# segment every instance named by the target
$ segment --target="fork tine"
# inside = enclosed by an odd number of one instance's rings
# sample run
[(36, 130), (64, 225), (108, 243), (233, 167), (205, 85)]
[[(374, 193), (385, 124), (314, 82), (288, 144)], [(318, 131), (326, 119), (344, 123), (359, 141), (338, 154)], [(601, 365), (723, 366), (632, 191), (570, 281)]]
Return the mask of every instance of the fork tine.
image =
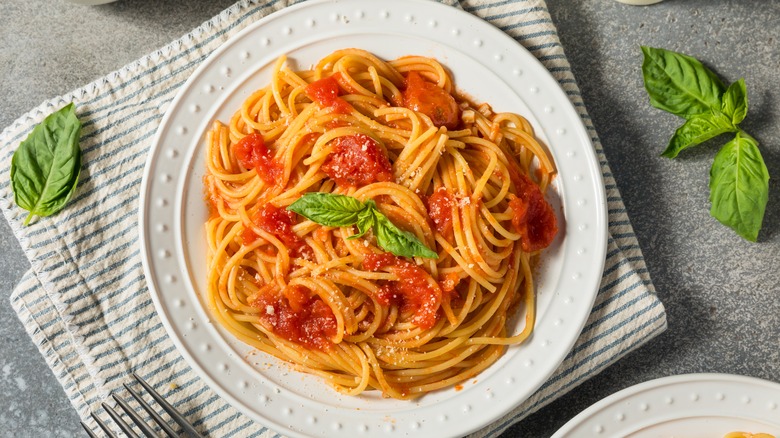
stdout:
[(134, 377), (170, 416), (182, 427), (187, 435), (194, 438), (203, 438), (187, 420), (172, 406), (161, 396), (146, 382), (139, 376), (135, 373), (132, 373)]
[(125, 434), (127, 434), (129, 438), (139, 438), (134, 432), (129, 425), (122, 420), (120, 415), (112, 408), (105, 402), (101, 404), (104, 409)]
[(108, 437), (109, 438), (118, 438), (108, 427), (98, 416), (93, 413), (91, 413), (92, 418), (96, 421), (100, 428), (105, 432)]
[(178, 438), (178, 434), (169, 426), (165, 420), (161, 418), (159, 414), (144, 400), (140, 394), (139, 394), (128, 385), (124, 383), (124, 386), (128, 391), (138, 402), (154, 420), (156, 424), (162, 428), (169, 438)]
[(133, 421), (140, 430), (149, 438), (157, 438), (157, 437), (154, 431), (135, 411), (123, 398), (114, 393), (112, 396), (116, 401), (122, 409)]
[(86, 424), (82, 421), (80, 423), (84, 429), (90, 437), (91, 438), (98, 438)]

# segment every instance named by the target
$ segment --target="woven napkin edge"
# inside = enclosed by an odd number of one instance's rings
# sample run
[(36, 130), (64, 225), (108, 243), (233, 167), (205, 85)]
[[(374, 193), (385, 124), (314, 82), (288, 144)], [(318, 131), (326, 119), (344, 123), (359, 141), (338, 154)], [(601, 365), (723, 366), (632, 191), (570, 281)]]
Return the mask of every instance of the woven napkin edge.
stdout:
[[(10, 303), (31, 341), (36, 347), (57, 380), (71, 405), (81, 419), (89, 417), (89, 412), (83, 409), (79, 409), (79, 405), (88, 406), (83, 396), (78, 390), (78, 386), (73, 379), (73, 374), (68, 368), (59, 349), (65, 349), (63, 345), (55, 347), (40, 324), (36, 321), (25, 300), (20, 295), (22, 285), (28, 281), (37, 283), (37, 287), (42, 287), (33, 270), (29, 269), (24, 274), (22, 278), (14, 288), (10, 296)], [(84, 356), (75, 349), (71, 349), (71, 352), (75, 352), (91, 376), (95, 376), (94, 369), (90, 370), (94, 362), (83, 361)], [(67, 329), (62, 318), (53, 318), (53, 325), (68, 333)], [(53, 304), (46, 293), (46, 300)]]

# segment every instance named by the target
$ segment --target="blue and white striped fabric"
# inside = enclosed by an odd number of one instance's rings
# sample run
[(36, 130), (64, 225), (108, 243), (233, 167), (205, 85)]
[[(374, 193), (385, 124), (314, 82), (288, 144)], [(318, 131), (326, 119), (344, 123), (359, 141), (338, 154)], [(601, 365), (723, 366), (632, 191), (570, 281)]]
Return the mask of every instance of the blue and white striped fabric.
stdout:
[[(120, 391), (130, 372), (137, 372), (155, 386), (203, 431), (218, 437), (276, 435), (220, 399), (188, 366), (170, 341), (151, 301), (142, 270), (138, 242), (138, 202), (142, 171), (151, 141), (166, 106), (196, 67), (216, 48), (247, 25), (294, 2), (279, 0), (241, 1), (177, 41), (85, 87), (45, 103), (23, 116), (0, 135), (0, 207), (33, 266), (12, 294), (11, 303), (82, 419), (94, 427), (90, 412), (105, 415), (98, 405), (113, 391)], [(538, 57), (555, 77), (581, 115), (590, 133), (603, 171), (608, 200), (610, 236), (605, 270), (595, 306), (579, 341), (552, 378), (522, 406), (474, 436), (496, 436), (512, 424), (552, 401), (665, 329), (665, 311), (656, 296), (639, 247), (614, 180), (543, 0), (450, 0), (452, 4), (478, 16), (501, 28)], [(40, 220), (32, 227), (21, 226), (26, 213), (15, 206), (8, 176), (11, 155), (33, 126), (54, 110), (73, 100), (83, 123), (82, 137), (83, 163), (80, 186), (73, 200), (61, 214)]]

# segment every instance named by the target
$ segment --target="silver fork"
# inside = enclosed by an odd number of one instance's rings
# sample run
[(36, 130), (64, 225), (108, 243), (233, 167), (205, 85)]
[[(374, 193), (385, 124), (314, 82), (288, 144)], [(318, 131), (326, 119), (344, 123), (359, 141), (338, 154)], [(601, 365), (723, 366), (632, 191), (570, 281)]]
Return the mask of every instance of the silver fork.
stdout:
[[(145, 381), (133, 372), (133, 376), (142, 386), (182, 429), (185, 435), (190, 438), (203, 438), (186, 419)], [(170, 438), (181, 436), (171, 428), (165, 420), (145, 401), (141, 395), (125, 383), (124, 386), (127, 390), (138, 402), (151, 417), (154, 421)], [(147, 438), (159, 438), (155, 432), (135, 411), (126, 400), (112, 392), (112, 396), (119, 406), (132, 420)], [(132, 427), (124, 421), (116, 410), (104, 402), (102, 406), (109, 415), (124, 433), (130, 438), (138, 438)], [(118, 438), (98, 416), (92, 413), (93, 418), (109, 438)], [(91, 438), (98, 438), (84, 422), (80, 423)]]

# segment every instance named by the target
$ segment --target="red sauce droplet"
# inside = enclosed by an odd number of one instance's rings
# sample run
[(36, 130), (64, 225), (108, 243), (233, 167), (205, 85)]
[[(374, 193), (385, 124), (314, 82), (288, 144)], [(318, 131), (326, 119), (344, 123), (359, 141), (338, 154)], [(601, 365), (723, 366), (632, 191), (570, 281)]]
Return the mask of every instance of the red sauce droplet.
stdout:
[(337, 334), (337, 326), (336, 319), (331, 309), (317, 296), (310, 293), (308, 289), (298, 286), (289, 286), (280, 294), (262, 293), (253, 305), (261, 310), (260, 315), (260, 320), (277, 335), (283, 338), (310, 348), (328, 352), (333, 345), (331, 339)]
[(340, 91), (339, 83), (335, 77), (338, 73), (331, 76), (310, 83), (305, 89), (305, 94), (313, 101), (324, 108), (330, 107), (335, 113), (347, 114), (351, 112), (352, 108), (343, 98), (339, 97)]
[(515, 229), (521, 236), (521, 246), (524, 251), (531, 252), (545, 248), (551, 244), (558, 230), (557, 219), (550, 204), (546, 201), (538, 186), (525, 175), (517, 173), (513, 179), (517, 179), (516, 183), (518, 195), (510, 200), (509, 205), (513, 212), (512, 223)]
[(446, 237), (452, 229), (452, 208), (454, 204), (454, 198), (446, 188), (440, 186), (427, 200), (427, 205), (428, 215), (431, 219), (437, 231), (442, 235)]
[(255, 168), (258, 174), (262, 180), (269, 184), (277, 184), (281, 181), (283, 172), (283, 166), (275, 160), (274, 160), (270, 151), (265, 145), (262, 134), (254, 133), (246, 136), (233, 146), (233, 151), (237, 159), (242, 166), (248, 169)]
[[(252, 218), (253, 223), (258, 227), (278, 238), (283, 243), (292, 250), (291, 256), (298, 257), (302, 257), (308, 260), (314, 260), (313, 250), (307, 245), (303, 239), (293, 232), (292, 227), (297, 216), (296, 213), (278, 207), (268, 202), (264, 207), (255, 214)], [(246, 228), (242, 234), (242, 240), (245, 245), (252, 243), (258, 236), (250, 228)]]
[(449, 129), (455, 129), (459, 123), (460, 115), (460, 110), (453, 96), (443, 89), (434, 83), (426, 81), (418, 72), (412, 71), (407, 75), (406, 82), (406, 87), (403, 93), (404, 103), (404, 107), (420, 112), (428, 116), (436, 127), (446, 126)]
[(363, 262), (363, 267), (368, 270), (375, 271), (382, 269), (395, 274), (400, 280), (383, 282), (381, 286), (378, 301), (384, 305), (394, 304), (399, 305), (402, 312), (410, 311), (414, 313), (413, 322), (422, 329), (429, 329), (435, 325), (442, 298), (442, 290), (436, 283), (432, 281), (431, 276), (426, 271), (412, 263), (387, 253), (381, 254), (367, 254)]
[(393, 178), (391, 165), (382, 147), (372, 138), (363, 134), (335, 138), (333, 148), (323, 164), (322, 170), (340, 186), (356, 187), (379, 181), (389, 181)]

